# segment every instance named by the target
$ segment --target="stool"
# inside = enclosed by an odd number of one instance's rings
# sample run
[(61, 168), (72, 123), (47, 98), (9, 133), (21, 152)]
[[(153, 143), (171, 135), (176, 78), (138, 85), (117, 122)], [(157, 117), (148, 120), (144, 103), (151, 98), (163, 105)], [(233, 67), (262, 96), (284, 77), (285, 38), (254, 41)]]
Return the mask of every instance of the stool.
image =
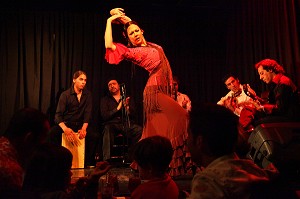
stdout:
[(114, 143), (111, 147), (111, 155), (110, 160), (113, 162), (122, 162), (120, 163), (125, 164), (126, 156), (128, 153), (128, 146), (127, 141), (125, 136), (120, 133), (115, 137), (114, 138)]
[(84, 168), (85, 152), (85, 138), (81, 139), (78, 138), (79, 145), (77, 146), (74, 145), (67, 140), (64, 133), (62, 133), (62, 146), (63, 146), (68, 149), (72, 153), (73, 157), (72, 164), (72, 168)]

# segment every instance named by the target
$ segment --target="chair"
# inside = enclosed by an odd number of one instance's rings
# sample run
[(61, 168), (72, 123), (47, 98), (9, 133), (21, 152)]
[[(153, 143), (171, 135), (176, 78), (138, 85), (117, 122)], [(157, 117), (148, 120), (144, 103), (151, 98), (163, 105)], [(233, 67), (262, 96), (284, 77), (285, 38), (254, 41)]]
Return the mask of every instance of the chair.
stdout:
[(111, 148), (111, 156), (110, 158), (112, 162), (125, 164), (128, 152), (128, 146), (127, 137), (125, 136), (121, 133), (119, 133), (114, 139), (114, 143)]
[[(102, 150), (102, 156), (103, 160), (118, 164), (124, 164), (127, 157), (128, 148), (128, 144), (126, 134), (123, 130), (117, 129), (114, 128), (114, 126), (108, 125), (102, 125), (102, 128), (100, 128), (102, 132), (102, 142), (101, 146)], [(111, 129), (114, 129), (115, 133), (112, 133)]]

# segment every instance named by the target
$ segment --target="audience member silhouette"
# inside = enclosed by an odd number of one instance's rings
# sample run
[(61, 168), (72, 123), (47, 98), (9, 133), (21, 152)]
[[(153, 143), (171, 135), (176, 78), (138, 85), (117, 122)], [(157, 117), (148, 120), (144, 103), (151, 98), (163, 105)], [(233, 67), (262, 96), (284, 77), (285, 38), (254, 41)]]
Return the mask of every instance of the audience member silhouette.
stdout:
[(12, 117), (6, 130), (3, 136), (0, 137), (0, 198), (18, 198), (22, 187), (24, 173), (26, 172), (28, 161), (32, 155), (37, 146), (45, 141), (47, 133), (49, 129), (49, 123), (45, 114), (35, 109), (31, 108), (23, 108), (15, 113)]
[(146, 180), (147, 181), (140, 185), (131, 193), (131, 199), (154, 199), (152, 198), (161, 199), (177, 199), (179, 195), (179, 191), (177, 185), (169, 175), (168, 173), (169, 165), (172, 159), (173, 151), (171, 143), (169, 139), (165, 137), (159, 136), (152, 136), (139, 141), (136, 145), (134, 152), (133, 159), (137, 163), (140, 176), (142, 180)]
[(98, 162), (96, 167), (88, 177), (83, 177), (78, 180), (75, 185), (71, 190), (70, 187), (72, 173), (71, 171), (72, 161), (72, 155), (70, 151), (66, 148), (62, 146), (56, 145), (49, 143), (45, 143), (38, 148), (34, 154), (31, 160), (26, 173), (24, 181), (22, 196), (24, 198), (39, 198), (43, 199), (58, 198), (62, 199), (65, 198), (97, 198), (98, 186), (98, 182), (99, 178), (107, 172), (111, 168), (107, 162)]
[(238, 117), (225, 107), (213, 104), (194, 106), (190, 116), (190, 128), (188, 141), (188, 145), (190, 149), (192, 160), (204, 168), (193, 177), (192, 183), (190, 199), (198, 198), (237, 198), (241, 199), (248, 198), (263, 198), (268, 196), (272, 191), (268, 189), (272, 181), (278, 177), (278, 170), (270, 163), (270, 168), (264, 169), (258, 167), (252, 160), (244, 159), (240, 159), (235, 152), (235, 146), (237, 141), (238, 133), (237, 124), (238, 126)]

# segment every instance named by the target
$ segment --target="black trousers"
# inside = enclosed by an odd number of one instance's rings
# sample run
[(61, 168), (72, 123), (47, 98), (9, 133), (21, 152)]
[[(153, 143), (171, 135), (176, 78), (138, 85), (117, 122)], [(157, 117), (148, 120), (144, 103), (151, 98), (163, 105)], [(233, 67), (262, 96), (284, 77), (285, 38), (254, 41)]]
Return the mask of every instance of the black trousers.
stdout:
[(104, 125), (103, 133), (103, 141), (102, 146), (103, 156), (103, 160), (106, 160), (110, 159), (111, 155), (111, 150), (114, 143), (114, 137), (121, 133), (125, 138), (127, 142), (128, 139), (128, 150), (129, 162), (130, 160), (132, 155), (132, 151), (135, 144), (140, 140), (142, 133), (142, 127), (136, 124), (131, 124), (129, 128), (124, 129), (124, 125), (121, 123), (108, 123)]

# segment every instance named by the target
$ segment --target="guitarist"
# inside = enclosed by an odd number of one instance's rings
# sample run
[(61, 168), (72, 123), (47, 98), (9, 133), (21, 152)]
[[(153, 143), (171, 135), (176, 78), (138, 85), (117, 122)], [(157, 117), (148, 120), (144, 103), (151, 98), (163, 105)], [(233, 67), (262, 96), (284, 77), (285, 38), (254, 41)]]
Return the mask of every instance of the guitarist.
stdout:
[[(229, 91), (226, 96), (222, 97), (216, 104), (224, 106), (229, 109), (235, 114), (240, 117), (240, 114), (245, 105), (253, 106), (255, 104), (251, 103), (254, 100), (248, 95), (245, 92), (242, 85), (239, 80), (235, 75), (231, 74), (226, 74), (228, 75), (224, 76), (223, 81), (225, 85)], [(249, 92), (254, 93), (252, 94), (256, 95), (255, 91), (253, 89), (252, 90), (248, 84), (245, 84), (245, 86)]]
[[(269, 89), (268, 103), (262, 103), (258, 106), (255, 105), (256, 109), (253, 113), (253, 118), (250, 125), (255, 125), (260, 123), (269, 122), (299, 121), (300, 115), (300, 105), (299, 100), (298, 89), (289, 77), (285, 76), (285, 69), (274, 60), (270, 59), (265, 59), (255, 64), (255, 68), (257, 71), (261, 80), (269, 85), (270, 91)], [(248, 110), (244, 109), (241, 114), (240, 121), (247, 117), (248, 117), (246, 111)], [(257, 99), (259, 98), (253, 97)]]

